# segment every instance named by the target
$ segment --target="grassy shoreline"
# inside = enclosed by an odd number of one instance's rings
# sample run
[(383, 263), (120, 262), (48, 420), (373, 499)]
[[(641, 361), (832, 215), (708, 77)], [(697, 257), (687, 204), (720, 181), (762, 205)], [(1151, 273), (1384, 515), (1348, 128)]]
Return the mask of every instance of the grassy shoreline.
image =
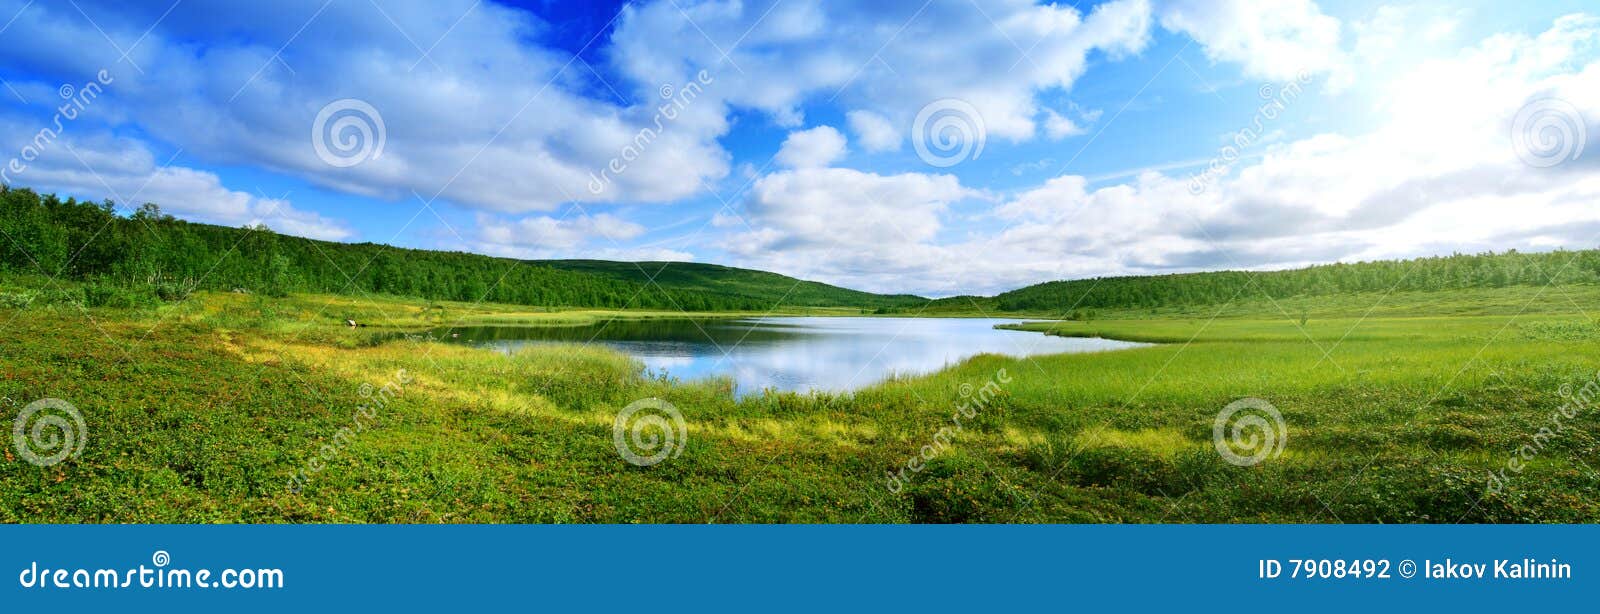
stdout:
[[(152, 309), (87, 308), (59, 304), (0, 309), (10, 340), (0, 359), (0, 392), (8, 412), (39, 397), (62, 398), (81, 410), (89, 431), (82, 455), (44, 469), (9, 455), (0, 466), (0, 522), (1590, 522), (1600, 519), (1600, 485), (1588, 459), (1600, 458), (1596, 414), (1587, 406), (1495, 493), (1485, 481), (1542, 428), (1562, 402), (1561, 390), (1581, 389), (1600, 369), (1600, 328), (1581, 311), (1597, 292), (1578, 286), (1557, 288), (1534, 310), (1529, 289), (1406, 297), (1367, 313), (1339, 303), (1296, 317), (1265, 317), (1254, 302), (1181, 314), (1107, 313), (1104, 320), (1033, 322), (1022, 329), (1166, 343), (1107, 353), (1014, 358), (984, 354), (930, 375), (889, 380), (848, 394), (774, 394), (733, 399), (726, 381), (679, 382), (647, 377), (637, 362), (610, 350), (569, 346), (525, 350), (513, 355), (435, 342), (379, 339), (387, 331), (496, 316), (542, 323), (606, 317), (667, 317), (661, 312), (546, 311), (377, 297), (261, 296), (211, 292)], [(610, 423), (621, 406), (648, 397), (665, 398), (683, 411), (689, 436), (682, 455), (652, 467), (630, 466), (614, 450)], [(1261, 397), (1281, 410), (1289, 433), (1282, 455), (1249, 467), (1230, 465), (1212, 448), (1212, 423), (1221, 408), (1240, 397)], [(338, 438), (364, 404), (403, 370), (409, 380), (354, 436)], [(951, 418), (973, 387), (985, 387), (1003, 371), (1009, 379), (956, 431)], [(895, 492), (886, 477), (926, 447), (936, 453)], [(287, 479), (323, 455), (325, 465), (293, 493)], [(346, 317), (373, 325), (351, 330)]]

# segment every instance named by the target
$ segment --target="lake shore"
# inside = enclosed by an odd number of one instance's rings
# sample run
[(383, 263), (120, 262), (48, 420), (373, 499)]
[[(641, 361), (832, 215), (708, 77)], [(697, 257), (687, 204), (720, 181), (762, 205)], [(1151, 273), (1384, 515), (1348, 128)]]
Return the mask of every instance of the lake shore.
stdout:
[[(606, 349), (556, 346), (507, 354), (444, 343), (383, 339), (388, 331), (508, 311), (404, 299), (204, 293), (151, 310), (42, 305), (0, 309), (17, 338), (53, 340), (16, 346), (0, 356), (0, 395), (15, 404), (46, 396), (70, 400), (85, 416), (90, 436), (81, 457), (43, 470), (15, 459), (0, 465), (0, 521), (19, 522), (1509, 522), (1585, 521), (1600, 517), (1593, 476), (1577, 461), (1597, 453), (1593, 413), (1580, 413), (1565, 436), (1513, 472), (1505, 464), (1560, 404), (1559, 390), (1581, 388), (1595, 377), (1600, 330), (1578, 310), (1552, 301), (1520, 314), (1527, 289), (1399, 299), (1367, 317), (1340, 308), (1308, 309), (1306, 317), (1263, 318), (1252, 303), (1199, 315), (1029, 323), (1048, 332), (1165, 341), (1164, 345), (1107, 353), (1032, 357), (978, 356), (934, 374), (893, 379), (849, 394), (778, 394), (735, 398), (725, 381), (680, 382), (646, 376), (637, 360)], [(1213, 449), (1213, 421), (1220, 409), (1246, 396), (1268, 401), (1281, 413), (1288, 435), (1280, 455), (1246, 467), (1229, 463)], [(650, 397), (668, 401), (683, 413), (687, 436), (680, 454), (648, 468), (618, 456), (611, 428), (619, 408)], [(1600, 296), (1593, 287), (1561, 288), (1578, 305)], [(357, 435), (340, 437), (363, 406), (372, 412)], [(397, 389), (374, 409), (372, 390)], [(922, 469), (891, 480), (912, 458)], [(975, 411), (972, 391), (989, 389)], [(372, 326), (345, 327), (345, 317)]]

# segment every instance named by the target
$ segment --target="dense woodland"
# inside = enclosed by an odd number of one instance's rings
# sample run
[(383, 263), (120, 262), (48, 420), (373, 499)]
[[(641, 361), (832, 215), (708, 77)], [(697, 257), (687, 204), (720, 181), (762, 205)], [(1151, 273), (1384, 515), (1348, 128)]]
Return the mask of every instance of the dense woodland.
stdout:
[[(0, 186), (0, 271), (86, 281), (87, 303), (116, 304), (179, 298), (196, 289), (241, 290), (272, 295), (299, 292), (346, 294), (377, 293), (440, 300), (479, 301), (557, 307), (635, 308), (702, 311), (771, 309), (778, 306), (844, 306), (876, 309), (880, 313), (917, 313), (929, 306), (926, 299), (908, 295), (875, 295), (765, 272), (696, 263), (631, 263), (584, 260), (522, 261), (457, 252), (413, 250), (368, 243), (348, 244), (281, 235), (263, 227), (241, 229), (187, 222), (162, 214), (156, 205), (146, 204), (130, 216), (117, 215), (112, 202), (95, 203)], [(1227, 271), (1156, 276), (1115, 277), (1049, 282), (1006, 292), (991, 298), (957, 297), (934, 301), (933, 312), (979, 305), (986, 311), (1067, 313), (1093, 309), (1148, 308), (1221, 304), (1240, 297), (1322, 296), (1362, 292), (1413, 291), (1600, 282), (1600, 250), (1536, 253), (1513, 252), (1329, 265), (1274, 272)]]
[(709, 264), (681, 262), (624, 262), (593, 260), (544, 260), (541, 264), (561, 269), (591, 273), (637, 282), (644, 282), (652, 275), (656, 283), (668, 288), (689, 288), (720, 293), (761, 298), (788, 305), (811, 306), (853, 306), (889, 309), (913, 308), (928, 304), (928, 299), (912, 295), (883, 295), (847, 289), (811, 281), (802, 281), (774, 273)]
[(1000, 311), (1050, 311), (1104, 308), (1149, 308), (1222, 304), (1240, 298), (1311, 296), (1324, 296), (1365, 292), (1424, 291), (1557, 284), (1590, 284), (1600, 282), (1600, 250), (1535, 253), (1510, 252), (1423, 258), (1405, 261), (1383, 261), (1323, 265), (1291, 270), (1259, 272), (1228, 271), (1156, 276), (1115, 277), (1049, 282), (1002, 293), (989, 300)]
[[(196, 289), (239, 290), (270, 295), (300, 292), (345, 294), (376, 293), (440, 300), (477, 301), (560, 307), (639, 308), (673, 310), (765, 310), (776, 306), (778, 295), (756, 296), (674, 283), (669, 273), (653, 284), (640, 273), (638, 278), (557, 268), (538, 261), (519, 261), (464, 253), (405, 249), (369, 243), (348, 244), (281, 235), (261, 226), (244, 229), (186, 222), (161, 213), (157, 205), (146, 204), (129, 216), (117, 215), (112, 202), (95, 203), (38, 194), (32, 190), (0, 188), (0, 271), (89, 282), (86, 300), (92, 304), (121, 304), (181, 297)], [(806, 296), (785, 299), (783, 305), (854, 305), (858, 296), (875, 296), (812, 283)], [(765, 273), (726, 268), (730, 272), (775, 277), (793, 286), (798, 280)]]

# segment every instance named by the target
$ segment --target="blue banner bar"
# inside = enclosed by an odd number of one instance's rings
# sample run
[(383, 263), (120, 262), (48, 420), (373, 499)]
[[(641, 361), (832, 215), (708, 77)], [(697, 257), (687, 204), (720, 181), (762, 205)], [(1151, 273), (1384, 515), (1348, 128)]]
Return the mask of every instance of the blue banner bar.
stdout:
[(339, 607), (401, 611), (486, 605), (525, 611), (904, 611), (919, 609), (990, 611), (1108, 608), (1173, 611), (1347, 611), (1354, 606), (1433, 611), (1455, 606), (1476, 611), (1533, 604), (1591, 607), (1600, 594), (1594, 575), (1600, 526), (1281, 526), (16, 526), (0, 527), (6, 611), (324, 611)]

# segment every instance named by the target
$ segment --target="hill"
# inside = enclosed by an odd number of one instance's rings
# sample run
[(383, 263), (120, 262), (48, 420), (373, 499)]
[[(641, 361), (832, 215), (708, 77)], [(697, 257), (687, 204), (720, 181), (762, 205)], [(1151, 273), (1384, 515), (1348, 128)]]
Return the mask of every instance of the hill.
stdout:
[(921, 304), (928, 299), (912, 295), (881, 295), (797, 279), (775, 273), (710, 264), (683, 262), (624, 262), (593, 260), (541, 260), (538, 264), (556, 269), (592, 274), (627, 282), (645, 284), (653, 277), (655, 283), (672, 290), (720, 295), (749, 297), (772, 303), (801, 306), (841, 306), (892, 307)]
[[(180, 298), (198, 289), (250, 291), (276, 296), (297, 292), (350, 295), (381, 294), (439, 300), (565, 307), (631, 308), (682, 311), (767, 310), (783, 306), (874, 308), (919, 300), (915, 297), (876, 295), (764, 272), (690, 263), (513, 260), (467, 253), (409, 249), (371, 243), (349, 244), (279, 234), (265, 227), (237, 228), (187, 222), (161, 213), (158, 206), (149, 203), (130, 216), (116, 215), (112, 202), (94, 203), (0, 186), (0, 271), (88, 282), (83, 299), (89, 305), (122, 305)], [(660, 274), (651, 282), (645, 271)]]
[(975, 304), (984, 311), (1046, 313), (1083, 319), (1095, 310), (1167, 310), (1222, 305), (1237, 301), (1282, 300), (1297, 297), (1344, 297), (1395, 292), (1429, 292), (1497, 288), (1600, 283), (1600, 250), (1524, 253), (1513, 250), (1507, 252), (1321, 265), (1289, 270), (1252, 272), (1224, 271), (1148, 276), (1106, 277), (1048, 282), (1016, 289), (986, 298), (958, 297), (936, 300), (927, 311), (970, 311)]

